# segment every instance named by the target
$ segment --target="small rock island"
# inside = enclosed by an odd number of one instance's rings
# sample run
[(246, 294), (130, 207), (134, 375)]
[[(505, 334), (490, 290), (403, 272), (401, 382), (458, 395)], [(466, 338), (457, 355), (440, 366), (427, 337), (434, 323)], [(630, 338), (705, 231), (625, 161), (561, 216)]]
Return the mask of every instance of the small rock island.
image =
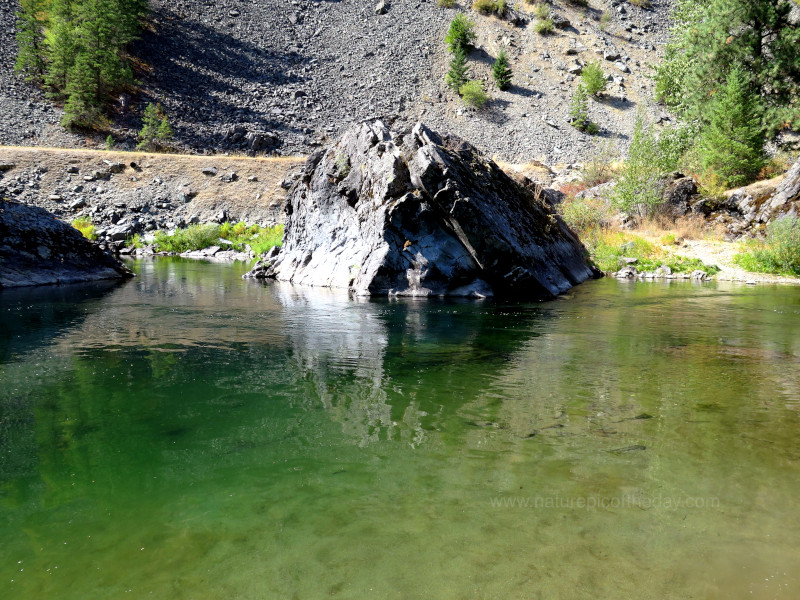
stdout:
[(454, 136), (441, 136), (419, 123), (409, 132), (392, 132), (382, 120), (368, 120), (350, 127), (338, 142), (309, 156), (301, 176), (289, 192), (286, 205), (286, 225), (283, 247), (257, 264), (245, 277), (268, 278), (305, 285), (348, 289), (357, 296), (431, 296), (551, 298), (596, 275), (580, 240), (552, 209), (548, 191), (531, 182), (516, 182), (471, 145)]

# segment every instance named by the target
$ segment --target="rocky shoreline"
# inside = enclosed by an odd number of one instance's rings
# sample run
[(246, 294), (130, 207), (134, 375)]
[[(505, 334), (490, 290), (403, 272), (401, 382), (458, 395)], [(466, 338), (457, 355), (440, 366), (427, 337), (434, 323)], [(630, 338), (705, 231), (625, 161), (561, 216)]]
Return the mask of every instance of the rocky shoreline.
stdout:
[(122, 249), (133, 235), (180, 228), (197, 223), (245, 222), (267, 226), (282, 223), (285, 195), (303, 162), (301, 158), (254, 159), (230, 157), (213, 157), (56, 149), (17, 149), (0, 147), (0, 197), (44, 208), (68, 223), (83, 217), (94, 225), (98, 241), (113, 249)]
[(131, 271), (97, 245), (87, 240), (74, 228), (64, 223), (42, 208), (25, 205), (0, 199), (0, 289), (7, 288), (54, 284), (65, 284), (105, 279), (121, 279), (133, 276)]

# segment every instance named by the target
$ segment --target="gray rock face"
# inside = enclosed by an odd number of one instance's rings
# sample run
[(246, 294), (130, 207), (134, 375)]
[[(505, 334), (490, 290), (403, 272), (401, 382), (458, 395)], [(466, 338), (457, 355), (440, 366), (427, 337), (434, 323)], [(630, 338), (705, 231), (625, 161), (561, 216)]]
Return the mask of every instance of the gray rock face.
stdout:
[(118, 261), (84, 238), (76, 229), (57, 219), (44, 209), (0, 200), (0, 288), (78, 282), (94, 280), (130, 277), (132, 273)]
[(270, 277), (299, 284), (349, 289), (357, 295), (392, 296), (512, 296), (548, 299), (595, 275), (587, 261), (584, 246), (552, 210), (540, 188), (515, 182), (490, 160), (459, 138), (441, 137), (419, 124), (408, 134), (392, 134), (382, 121), (372, 120), (352, 126), (337, 144), (313, 154), (289, 193), (284, 244), (279, 254), (254, 268), (252, 277)]

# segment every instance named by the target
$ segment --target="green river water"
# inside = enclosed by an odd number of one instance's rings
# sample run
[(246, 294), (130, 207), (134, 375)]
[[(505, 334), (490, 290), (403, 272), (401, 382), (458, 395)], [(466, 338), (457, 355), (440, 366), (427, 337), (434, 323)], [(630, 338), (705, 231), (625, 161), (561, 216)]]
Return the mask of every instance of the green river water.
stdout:
[(245, 267), (165, 259), (134, 264), (138, 277), (126, 283), (0, 292), (0, 599), (158, 599), (669, 599), (800, 598), (800, 288), (679, 283), (587, 282), (553, 303), (354, 300), (340, 293), (242, 281)]

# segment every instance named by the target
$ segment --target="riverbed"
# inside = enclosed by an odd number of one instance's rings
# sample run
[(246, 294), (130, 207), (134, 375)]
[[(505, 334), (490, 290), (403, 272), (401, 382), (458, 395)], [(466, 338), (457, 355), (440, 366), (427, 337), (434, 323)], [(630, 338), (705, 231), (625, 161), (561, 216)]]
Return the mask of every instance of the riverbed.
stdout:
[(2, 291), (0, 306), (0, 598), (9, 599), (216, 598), (575, 599), (798, 598), (800, 587), (800, 289), (796, 287), (726, 283), (590, 281), (555, 301), (541, 303), (423, 300), (358, 300), (337, 292), (241, 280), (247, 267), (174, 259), (131, 262), (138, 276), (129, 282)]

